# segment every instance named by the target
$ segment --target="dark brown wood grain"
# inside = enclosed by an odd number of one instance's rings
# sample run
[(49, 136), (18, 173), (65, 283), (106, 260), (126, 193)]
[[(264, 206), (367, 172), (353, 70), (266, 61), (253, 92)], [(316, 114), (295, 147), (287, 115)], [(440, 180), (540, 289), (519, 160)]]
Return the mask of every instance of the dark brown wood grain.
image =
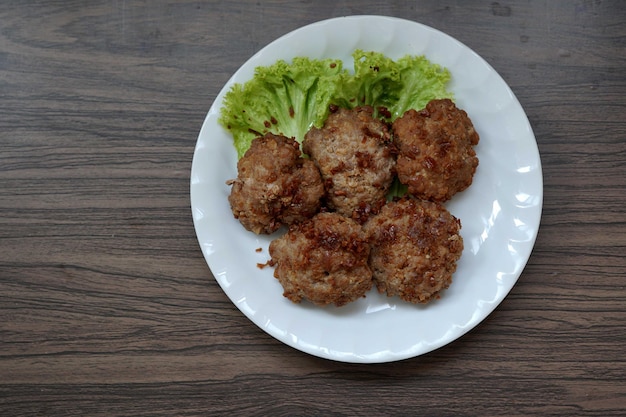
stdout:
[[(358, 2), (334, 1), (6, 1), (0, 6), (0, 416), (178, 416), (207, 415), (284, 416), (423, 415), (431, 416), (492, 415), (618, 416), (626, 414), (626, 5), (619, 0)], [(338, 363), (313, 357), (281, 344), (256, 327), (231, 303), (211, 275), (196, 240), (189, 203), (189, 177), (196, 137), (213, 99), (235, 70), (263, 46), (293, 29), (318, 20), (350, 14), (380, 14), (409, 18), (449, 33), (482, 55), (507, 81), (527, 113), (538, 142), (544, 174), (544, 206), (541, 227), (532, 256), (513, 291), (486, 321), (457, 341), (427, 355), (395, 363), (368, 365)]]

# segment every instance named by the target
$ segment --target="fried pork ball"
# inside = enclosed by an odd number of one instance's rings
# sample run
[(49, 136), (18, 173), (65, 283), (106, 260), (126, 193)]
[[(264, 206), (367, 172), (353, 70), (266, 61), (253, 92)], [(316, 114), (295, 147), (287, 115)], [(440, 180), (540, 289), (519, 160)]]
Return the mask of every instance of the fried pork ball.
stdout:
[(363, 227), (371, 246), (370, 263), (373, 273), (373, 278), (379, 292), (392, 296), (398, 295), (400, 299), (412, 303), (426, 303), (435, 298), (439, 298), (440, 291), (449, 287), (456, 268), (456, 264), (462, 253), (463, 241), (459, 233), (461, 226), (460, 221), (456, 218), (440, 203), (419, 200), (412, 197), (405, 198), (387, 203), (377, 215), (371, 217)]
[(303, 143), (303, 150), (316, 164), (320, 170), (326, 187), (328, 208), (362, 223), (370, 213), (378, 211), (385, 201), (385, 196), (391, 185), (395, 174), (395, 157), (392, 151), (392, 139), (387, 125), (378, 119), (373, 118), (373, 109), (369, 106), (361, 106), (351, 110), (340, 108), (330, 114), (322, 128), (312, 128), (305, 136)]
[(396, 170), (400, 182), (407, 185), (409, 193), (423, 199), (442, 202), (448, 200), (456, 193), (464, 190), (471, 185), (478, 162), (473, 146), (478, 144), (479, 136), (466, 112), (460, 109), (449, 99), (431, 100), (422, 111), (409, 110), (392, 124), (394, 141), (398, 150)]
[(304, 298), (317, 305), (323, 306), (331, 304), (341, 306), (365, 296), (373, 285), (371, 268), (367, 265), (370, 248), (361, 226), (356, 222), (337, 213), (322, 212), (307, 221), (292, 225), (286, 234), (271, 242), (269, 249), (271, 259), (269, 264), (275, 266), (274, 275), (285, 289), (283, 295), (297, 304)]
[(257, 234), (269, 234), (277, 230), (284, 224), (290, 224), (310, 218), (319, 211), (324, 193), (324, 187), (319, 171), (313, 162), (302, 157), (299, 145), (294, 139), (269, 133), (253, 140), (251, 146), (237, 163), (238, 175), (237, 179), (228, 181), (232, 188), (228, 199), (234, 215), (246, 229)]

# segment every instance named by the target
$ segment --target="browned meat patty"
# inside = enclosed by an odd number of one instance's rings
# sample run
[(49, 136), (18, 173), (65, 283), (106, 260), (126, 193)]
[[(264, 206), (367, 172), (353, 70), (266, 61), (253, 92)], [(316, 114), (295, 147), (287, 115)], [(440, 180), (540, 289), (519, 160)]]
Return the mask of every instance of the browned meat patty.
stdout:
[(371, 245), (370, 266), (373, 271), (373, 277), (379, 292), (392, 296), (398, 295), (402, 300), (413, 303), (425, 303), (439, 296), (440, 291), (450, 286), (456, 268), (456, 264), (462, 253), (463, 241), (459, 233), (462, 224), (442, 204), (418, 200), (412, 197), (405, 197), (399, 200), (387, 203), (376, 216), (372, 216), (363, 227)]
[(319, 211), (324, 193), (324, 187), (319, 171), (313, 162), (302, 157), (299, 145), (294, 139), (269, 133), (264, 136), (255, 139), (246, 153), (237, 163), (238, 175), (237, 179), (228, 182), (232, 187), (229, 200), (233, 214), (246, 229), (258, 234), (269, 234), (277, 230), (283, 224), (290, 224), (310, 218)]
[(397, 164), (396, 168), (399, 180), (408, 187), (408, 192), (420, 198), (440, 202), (448, 200), (456, 193), (464, 190), (471, 185), (478, 162), (473, 146), (478, 144), (479, 136), (466, 112), (460, 109), (449, 99), (433, 100), (421, 111), (409, 110), (393, 123), (394, 140), (398, 149)]
[(308, 221), (292, 225), (286, 234), (271, 242), (269, 249), (271, 258), (269, 265), (275, 265), (274, 275), (283, 286), (284, 296), (297, 304), (305, 298), (317, 305), (333, 304), (341, 306), (364, 296), (372, 287), (372, 273), (368, 265), (368, 258), (370, 249), (361, 226), (356, 222), (337, 213), (321, 212)]
[(303, 143), (303, 152), (311, 157), (320, 170), (327, 190), (327, 204), (330, 209), (361, 222), (365, 221), (370, 212), (376, 212), (385, 201), (385, 196), (391, 185), (395, 174), (395, 157), (392, 151), (392, 139), (387, 125), (381, 121), (372, 117), (373, 109), (367, 105), (350, 110), (341, 108), (330, 114), (322, 128), (312, 128), (305, 136)]

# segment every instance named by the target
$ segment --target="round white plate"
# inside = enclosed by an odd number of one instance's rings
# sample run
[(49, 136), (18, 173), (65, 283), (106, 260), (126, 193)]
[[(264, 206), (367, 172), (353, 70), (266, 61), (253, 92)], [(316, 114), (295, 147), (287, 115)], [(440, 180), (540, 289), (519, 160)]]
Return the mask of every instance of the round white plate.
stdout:
[[(368, 363), (395, 361), (420, 355), (445, 345), (469, 331), (490, 314), (509, 292), (519, 277), (531, 253), (539, 227), (543, 195), (541, 165), (537, 146), (530, 124), (516, 97), (496, 71), (477, 54), (450, 36), (421, 24), (396, 18), (376, 16), (349, 16), (322, 21), (298, 29), (269, 44), (246, 62), (224, 86), (208, 112), (197, 141), (191, 173), (191, 207), (197, 236), (204, 256), (215, 278), (231, 300), (252, 322), (277, 339), (303, 352), (338, 361)], [(394, 59), (410, 54), (426, 56), (430, 61), (448, 67), (452, 76), (451, 87), (457, 106), (467, 111), (481, 137), (476, 150), (480, 163), (471, 186), (448, 203), (447, 208), (461, 220), (465, 248), (450, 288), (443, 293), (441, 299), (424, 306), (410, 304), (381, 295), (373, 289), (365, 298), (345, 306), (320, 308), (307, 303), (295, 304), (282, 296), (282, 287), (273, 276), (273, 267), (259, 268), (257, 264), (267, 263), (269, 242), (277, 236), (257, 236), (247, 231), (234, 219), (227, 200), (230, 190), (225, 181), (237, 177), (236, 164), (237, 158), (231, 136), (217, 122), (224, 95), (234, 83), (243, 83), (252, 77), (256, 66), (273, 64), (278, 59), (289, 60), (296, 56), (342, 59), (346, 68), (352, 68), (351, 54), (356, 48), (382, 52)]]

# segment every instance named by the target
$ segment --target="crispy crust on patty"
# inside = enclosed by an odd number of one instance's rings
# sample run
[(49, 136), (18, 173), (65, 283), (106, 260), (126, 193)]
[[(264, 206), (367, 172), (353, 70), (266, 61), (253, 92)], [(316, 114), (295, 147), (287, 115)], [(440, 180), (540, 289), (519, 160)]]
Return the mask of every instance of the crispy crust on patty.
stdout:
[(317, 305), (323, 306), (330, 304), (341, 306), (364, 296), (372, 287), (372, 272), (368, 265), (370, 248), (361, 226), (354, 221), (336, 213), (319, 213), (310, 220), (293, 225), (285, 235), (271, 242), (269, 249), (271, 258), (270, 265), (275, 265), (274, 275), (280, 282), (284, 290), (284, 296), (297, 304), (304, 298)]
[(371, 246), (370, 260), (369, 262), (378, 291), (389, 296), (399, 296), (402, 300), (413, 303), (426, 303), (439, 296), (440, 291), (449, 287), (458, 260), (462, 254), (463, 242), (460, 232), (461, 224), (441, 203), (423, 201), (410, 197), (406, 197), (399, 200), (390, 202), (382, 208), (379, 214), (370, 218), (363, 228)]
[(464, 190), (471, 185), (478, 163), (478, 159), (473, 148), (480, 140), (466, 112), (460, 109), (449, 99), (431, 100), (422, 111), (409, 110), (393, 123), (394, 140), (398, 151), (396, 170), (401, 183), (407, 185), (409, 193), (423, 199), (442, 202), (448, 200), (456, 193)]
[(237, 179), (228, 181), (232, 188), (228, 199), (234, 216), (248, 230), (258, 234), (270, 234), (285, 224), (306, 220), (318, 212), (321, 206), (321, 200), (325, 191), (319, 171), (312, 161), (301, 157), (299, 145), (294, 139), (269, 133), (264, 136), (254, 139), (251, 146), (237, 163), (238, 175)]
[(305, 136), (303, 143), (303, 151), (316, 163), (323, 177), (327, 193), (327, 204), (330, 209), (363, 223), (372, 212), (376, 212), (385, 201), (385, 196), (391, 185), (395, 174), (395, 158), (393, 151), (391, 136), (387, 125), (373, 116), (373, 108), (368, 105), (349, 109), (339, 108), (329, 115), (322, 128), (312, 128)]

